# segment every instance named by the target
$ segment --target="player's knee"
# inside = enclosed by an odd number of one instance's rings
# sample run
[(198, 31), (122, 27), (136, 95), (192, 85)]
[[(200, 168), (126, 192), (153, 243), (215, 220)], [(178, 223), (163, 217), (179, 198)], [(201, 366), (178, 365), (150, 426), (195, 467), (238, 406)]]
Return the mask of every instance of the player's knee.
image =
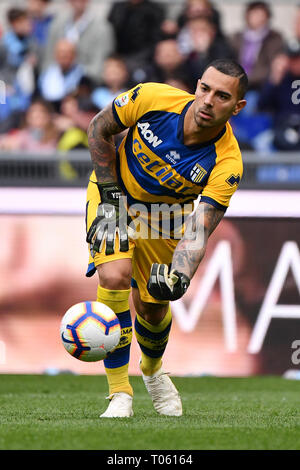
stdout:
[(158, 325), (163, 320), (165, 316), (168, 311), (169, 306), (165, 304), (157, 304), (144, 302), (140, 300), (139, 302), (135, 302), (135, 306), (137, 311), (141, 317), (149, 323), (153, 325)]
[(153, 325), (157, 325), (162, 322), (168, 310), (168, 308), (167, 307), (163, 305), (158, 308), (153, 308), (153, 304), (149, 304), (148, 308), (144, 309), (141, 315), (147, 322)]
[(130, 287), (130, 283), (131, 277), (127, 274), (129, 273), (123, 271), (121, 272), (114, 273), (112, 272), (110, 273), (106, 271), (100, 276), (100, 284), (103, 288), (111, 290), (120, 290), (129, 289)]
[[(97, 267), (99, 278), (99, 282), (101, 286), (106, 289), (113, 290), (124, 290), (130, 288), (132, 269), (131, 268), (131, 262), (122, 262), (114, 261), (116, 262), (106, 263)], [(130, 261), (129, 259), (125, 261)]]

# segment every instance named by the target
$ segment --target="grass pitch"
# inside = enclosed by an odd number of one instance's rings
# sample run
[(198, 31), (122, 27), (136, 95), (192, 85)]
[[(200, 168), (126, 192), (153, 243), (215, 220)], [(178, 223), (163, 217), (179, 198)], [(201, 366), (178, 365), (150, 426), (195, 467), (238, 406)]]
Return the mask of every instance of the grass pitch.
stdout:
[(55, 376), (37, 375), (0, 375), (0, 450), (7, 450), (104, 450), (166, 450), (186, 449), (190, 450), (235, 449), (263, 449), (267, 450), (282, 449), (300, 449), (300, 382), (287, 380), (278, 377), (226, 378), (203, 377), (197, 378), (172, 378), (182, 397), (184, 412), (181, 418), (164, 417), (157, 415), (140, 377), (133, 377), (131, 381), (135, 391), (134, 406), (134, 417), (127, 419), (99, 419), (99, 414), (106, 409), (107, 402), (104, 398), (107, 393), (106, 377), (102, 376), (84, 376), (62, 375)]

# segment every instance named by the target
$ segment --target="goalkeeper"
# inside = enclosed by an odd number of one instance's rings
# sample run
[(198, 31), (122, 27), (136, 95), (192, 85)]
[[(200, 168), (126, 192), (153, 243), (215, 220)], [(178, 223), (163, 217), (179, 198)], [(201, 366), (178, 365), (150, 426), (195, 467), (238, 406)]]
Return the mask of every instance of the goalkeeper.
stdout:
[[(204, 72), (193, 95), (165, 84), (151, 83), (140, 84), (117, 97), (112, 104), (96, 115), (89, 125), (88, 133), (89, 147), (94, 169), (88, 184), (86, 222), (90, 257), (87, 276), (91, 276), (97, 271), (99, 277), (97, 300), (104, 303), (114, 310), (120, 321), (122, 332), (118, 348), (104, 360), (109, 390), (109, 405), (101, 418), (128, 417), (133, 415), (133, 390), (130, 383), (128, 371), (132, 333), (132, 319), (129, 307), (130, 291), (136, 312), (134, 330), (141, 352), (140, 367), (145, 385), (151, 397), (155, 410), (161, 415), (178, 416), (182, 415), (182, 404), (178, 391), (162, 367), (162, 358), (167, 344), (172, 322), (170, 302), (183, 296), (204, 255), (208, 238), (220, 222), (241, 179), (243, 168), (240, 150), (228, 121), (232, 115), (237, 115), (246, 104), (244, 97), (247, 87), (247, 77), (242, 67), (235, 62), (227, 59), (213, 61)], [(114, 144), (114, 135), (128, 129), (117, 150)], [(173, 209), (172, 215), (153, 209), (162, 204)], [(197, 208), (193, 211), (193, 202), (201, 195)], [(166, 230), (165, 215), (169, 216), (169, 230)], [(188, 216), (180, 210), (187, 209)]]

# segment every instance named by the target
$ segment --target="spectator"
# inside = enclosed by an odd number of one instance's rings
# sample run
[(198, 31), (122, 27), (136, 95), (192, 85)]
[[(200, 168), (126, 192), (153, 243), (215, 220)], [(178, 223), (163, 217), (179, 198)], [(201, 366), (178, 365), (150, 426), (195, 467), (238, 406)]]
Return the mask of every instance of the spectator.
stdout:
[[(99, 111), (92, 106), (92, 105), (88, 108), (82, 105), (77, 93), (75, 93), (66, 96), (62, 101), (60, 107), (59, 112), (55, 114), (54, 119), (55, 124), (62, 134), (62, 135), (70, 129), (74, 129), (74, 128), (82, 130), (86, 134), (87, 129), (90, 122), (95, 115)], [(86, 137), (83, 142), (87, 142)]]
[[(212, 20), (205, 16), (198, 16), (188, 21), (183, 33), (189, 37), (189, 50), (182, 50), (182, 53), (187, 53), (186, 65), (186, 69), (190, 76), (193, 89), (196, 89), (197, 81), (202, 74), (206, 66), (212, 61), (219, 58), (234, 58), (234, 54), (232, 49), (225, 38), (217, 37), (217, 32), (215, 24)], [(181, 45), (181, 33), (178, 34), (179, 49)]]
[(170, 39), (165, 39), (158, 42), (155, 49), (154, 54), (153, 62), (151, 68), (148, 73), (148, 80), (156, 82), (166, 82), (169, 78), (180, 75), (183, 80), (188, 83), (189, 81), (189, 77), (186, 71), (185, 63), (185, 59), (184, 55), (180, 51), (176, 39)]
[(50, 25), (53, 19), (54, 15), (48, 12), (48, 7), (52, 0), (27, 0), (27, 10), (29, 15), (31, 19), (32, 27), (32, 37), (33, 39), (39, 47), (43, 48), (46, 44), (48, 37), (48, 33)]
[(294, 34), (292, 38), (292, 39), (289, 40), (289, 42), (292, 48), (297, 48), (300, 44), (300, 3), (296, 11), (294, 27)]
[(97, 114), (99, 110), (92, 102), (92, 94), (95, 88), (94, 82), (87, 77), (83, 76), (80, 81), (76, 89), (76, 92), (73, 94), (76, 98), (80, 109), (89, 113)]
[[(79, 96), (77, 93), (66, 96), (62, 101), (59, 113), (55, 117), (54, 122), (61, 132), (61, 136), (57, 145), (57, 149), (61, 152), (66, 152), (77, 150), (88, 149), (87, 128), (91, 120), (97, 112), (91, 104), (89, 108), (86, 107), (86, 100), (82, 101), (83, 95)], [(78, 176), (78, 172), (76, 166), (76, 162), (70, 162), (67, 157), (61, 159), (59, 163), (59, 172), (61, 177), (66, 180), (75, 180)], [(85, 106), (81, 106), (83, 102)], [(85, 82), (84, 87), (87, 85)]]
[(192, 89), (190, 85), (189, 80), (187, 80), (186, 75), (181, 75), (180, 72), (175, 72), (175, 73), (171, 75), (166, 79), (164, 83), (192, 94), (195, 90)]
[(182, 13), (179, 16), (177, 20), (179, 28), (182, 29), (186, 24), (189, 20), (197, 16), (206, 16), (212, 20), (216, 27), (216, 32), (217, 36), (223, 36), (221, 25), (221, 19), (219, 11), (217, 10), (209, 0), (186, 0)]
[(116, 52), (124, 57), (129, 62), (131, 69), (144, 63), (151, 59), (155, 45), (160, 38), (161, 32), (161, 25), (165, 17), (165, 13), (161, 6), (149, 0), (128, 0), (124, 1), (119, 1), (113, 4), (110, 12), (108, 18), (112, 25), (115, 33), (116, 41)]
[(11, 85), (14, 83), (16, 74), (19, 68), (27, 59), (32, 50), (32, 44), (30, 40), (31, 34), (31, 23), (26, 10), (15, 8), (10, 8), (7, 13), (7, 18), (9, 26), (8, 30), (2, 37), (0, 45), (0, 55), (1, 59), (0, 63), (1, 71), (1, 77), (6, 83)]
[(83, 76), (84, 70), (81, 64), (77, 63), (76, 47), (74, 44), (65, 39), (62, 39), (57, 42), (55, 49), (55, 62), (50, 65), (41, 75), (39, 81), (39, 88), (44, 99), (54, 103), (56, 107), (60, 104), (61, 100), (68, 94), (76, 90)]
[(162, 22), (161, 27), (161, 31), (160, 35), (161, 39), (168, 39), (173, 38), (171, 39), (176, 39), (177, 35), (178, 35), (179, 29), (176, 19), (168, 18), (167, 18)]
[(247, 105), (238, 116), (234, 116), (231, 120), (234, 130), (239, 137), (239, 141), (242, 148), (249, 148), (264, 152), (272, 150), (271, 139), (272, 141), (272, 120), (270, 115), (257, 108), (260, 90), (268, 79), (272, 61), (276, 55), (280, 54), (284, 49), (284, 42), (281, 34), (271, 29), (270, 25), (271, 15), (271, 11), (269, 5), (264, 2), (255, 2), (248, 3), (245, 12), (245, 19), (246, 27), (245, 31), (236, 33), (232, 38), (232, 45), (237, 55), (237, 59), (243, 66), (248, 74), (249, 80), (249, 84), (248, 91), (245, 97), (247, 101)]
[(245, 30), (238, 32), (232, 37), (232, 45), (237, 55), (239, 61), (247, 73), (249, 78), (249, 90), (258, 90), (265, 82), (269, 75), (271, 63), (274, 57), (278, 54), (283, 51), (284, 46), (284, 42), (280, 33), (271, 29), (270, 25), (271, 13), (269, 5), (266, 2), (256, 1), (248, 4), (245, 13)]
[(5, 49), (6, 55), (6, 60), (8, 65), (11, 66), (14, 71), (22, 64), (30, 50), (30, 45), (31, 25), (29, 17), (26, 10), (18, 8), (10, 8), (7, 13), (7, 18), (9, 26), (9, 30), (4, 34), (0, 45)]
[(85, 75), (92, 80), (97, 81), (101, 75), (104, 58), (114, 51), (114, 38), (113, 31), (107, 20), (96, 13), (90, 6), (90, 0), (68, 0), (70, 8), (65, 11), (59, 12), (50, 26), (48, 43), (45, 52), (45, 58), (43, 64), (43, 69), (47, 68), (53, 60), (56, 42), (63, 38), (69, 40), (77, 46), (78, 60), (84, 67)]
[(59, 134), (58, 131), (53, 123), (53, 110), (50, 104), (42, 100), (36, 100), (31, 104), (26, 113), (25, 120), (25, 125), (23, 129), (16, 129), (5, 135), (1, 136), (0, 141), (0, 148), (3, 150), (37, 152), (41, 153), (54, 151), (56, 148)]
[(63, 132), (58, 143), (58, 150), (65, 151), (88, 148), (88, 143), (86, 131), (92, 116), (80, 109), (78, 101), (74, 95), (68, 95), (62, 102), (60, 112), (55, 121), (57, 126)]
[[(5, 112), (0, 113), (0, 136), (8, 133), (13, 129), (20, 128), (22, 125), (24, 121), (24, 111), (17, 110), (13, 110), (9, 113)], [(4, 105), (2, 104), (1, 103), (0, 109), (3, 109)], [(6, 100), (7, 102), (7, 98), (6, 96)]]
[(271, 112), (274, 124), (274, 131), (273, 144), (276, 150), (300, 150), (300, 52), (300, 44), (292, 43), (288, 48), (285, 54), (278, 55), (273, 61), (271, 65), (271, 71), (269, 79), (263, 88), (259, 99), (258, 106), (260, 110)]
[(295, 36), (296, 40), (300, 43), (300, 5), (298, 5), (296, 16), (295, 27)]
[(126, 63), (120, 56), (116, 55), (111, 55), (104, 62), (102, 78), (102, 83), (100, 87), (95, 88), (92, 94), (92, 101), (98, 109), (102, 109), (110, 103), (116, 96), (125, 91), (130, 87), (129, 82), (129, 72)]
[(36, 57), (34, 49), (30, 39), (31, 35), (31, 24), (26, 10), (18, 8), (12, 8), (7, 11), (8, 29), (3, 36), (0, 43), (0, 69), (1, 79), (6, 83), (6, 103), (0, 106), (0, 120), (7, 119), (13, 111), (23, 111), (28, 107), (31, 94), (34, 92), (35, 83), (34, 76), (34, 69), (36, 62)]

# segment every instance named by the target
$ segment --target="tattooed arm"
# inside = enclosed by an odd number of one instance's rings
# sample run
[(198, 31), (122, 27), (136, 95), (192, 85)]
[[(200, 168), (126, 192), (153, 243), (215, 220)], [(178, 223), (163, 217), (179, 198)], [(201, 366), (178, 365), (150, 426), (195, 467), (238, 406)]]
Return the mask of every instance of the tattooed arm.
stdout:
[(215, 207), (207, 203), (202, 203), (200, 202), (195, 212), (187, 220), (186, 229), (183, 237), (178, 244), (174, 252), (171, 269), (173, 269), (186, 275), (190, 280), (196, 272), (197, 268), (204, 256), (208, 239), (219, 223), (224, 215), (224, 211), (216, 209)]
[(224, 215), (224, 211), (219, 210), (208, 203), (200, 203), (193, 215), (188, 218), (184, 235), (178, 244), (174, 252), (170, 271), (167, 264), (152, 263), (149, 280), (147, 284), (147, 288), (150, 294), (155, 298), (159, 300), (176, 300), (183, 296), (188, 288), (191, 279), (196, 272), (197, 268), (204, 256), (208, 239)]
[(92, 120), (88, 128), (88, 141), (91, 157), (97, 180), (100, 183), (117, 182), (116, 169), (116, 149), (114, 143), (113, 135), (117, 134), (123, 131), (117, 123), (113, 115), (112, 105), (109, 105), (98, 113)]
[(113, 135), (120, 133), (123, 129), (118, 125), (113, 115), (112, 106), (110, 105), (105, 108), (93, 118), (88, 129), (88, 142), (94, 169), (96, 176), (98, 189), (100, 194), (100, 200), (95, 217), (88, 230), (86, 240), (90, 245), (90, 250), (92, 255), (102, 251), (105, 241), (105, 254), (110, 255), (114, 253), (117, 239), (120, 251), (129, 251), (128, 228), (128, 216), (123, 199), (122, 191), (118, 183), (116, 169), (116, 149), (114, 144)]

